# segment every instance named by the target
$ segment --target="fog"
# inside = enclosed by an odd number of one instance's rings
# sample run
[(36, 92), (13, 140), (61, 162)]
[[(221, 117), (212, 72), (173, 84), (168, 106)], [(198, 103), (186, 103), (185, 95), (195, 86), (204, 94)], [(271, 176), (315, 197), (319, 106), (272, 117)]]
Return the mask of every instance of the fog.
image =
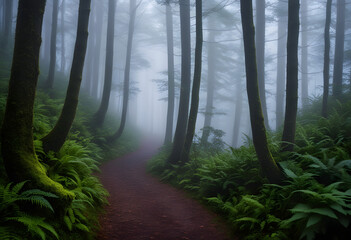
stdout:
[[(239, 0), (213, 0), (203, 2), (204, 39), (199, 112), (196, 124), (196, 134), (201, 137), (204, 125), (207, 101), (207, 87), (209, 75), (214, 78), (213, 106), (211, 110), (211, 127), (225, 132), (223, 138), (227, 145), (237, 147), (246, 142), (246, 137), (251, 135), (245, 80), (245, 72)], [(131, 54), (129, 101), (128, 105), (127, 126), (137, 129), (148, 135), (163, 139), (165, 135), (167, 119), (167, 67), (166, 7), (161, 1), (149, 0), (137, 0), (135, 26)], [(303, 107), (302, 91), (308, 92), (307, 104), (322, 95), (323, 87), (323, 44), (326, 0), (301, 1), (301, 21), (299, 47), (299, 109)], [(278, 62), (286, 55), (278, 52), (278, 41), (286, 38), (286, 34), (278, 36), (278, 22), (280, 21), (286, 33), (287, 22), (287, 3), (275, 0), (266, 1), (265, 14), (264, 69), (268, 122), (270, 131), (281, 127), (276, 125), (277, 78)], [(82, 87), (83, 92), (100, 101), (104, 86), (107, 26), (108, 18), (108, 0), (93, 0), (90, 14), (88, 46), (84, 69)], [(124, 73), (126, 62), (129, 20), (129, 1), (118, 0), (116, 4), (113, 61), (112, 85), (108, 113), (117, 117), (122, 114)], [(59, 7), (56, 52), (56, 68), (64, 75), (68, 77), (72, 61), (76, 32), (78, 5), (78, 0), (59, 0)], [(179, 90), (181, 71), (181, 53), (179, 4), (173, 3), (171, 7), (173, 12), (174, 72), (176, 85), (175, 90), (175, 104), (173, 126), (173, 133), (176, 127), (179, 99)], [(53, 1), (49, 0), (46, 6), (43, 27), (40, 65), (48, 66), (50, 55), (50, 41)], [(195, 29), (195, 10), (194, 1), (191, 1), (191, 7), (192, 77), (194, 69)], [(335, 8), (333, 4), (331, 36), (331, 56), (334, 56), (336, 19)], [(351, 20), (347, 17), (345, 29), (345, 49), (349, 49)], [(345, 56), (344, 74), (350, 74), (350, 56)], [(234, 130), (234, 124), (240, 118), (238, 130)], [(42, 76), (48, 75), (43, 66)], [(303, 85), (301, 80), (307, 78), (307, 84)], [(235, 144), (234, 136), (239, 139)], [(351, 8), (347, 2), (347, 11)]]

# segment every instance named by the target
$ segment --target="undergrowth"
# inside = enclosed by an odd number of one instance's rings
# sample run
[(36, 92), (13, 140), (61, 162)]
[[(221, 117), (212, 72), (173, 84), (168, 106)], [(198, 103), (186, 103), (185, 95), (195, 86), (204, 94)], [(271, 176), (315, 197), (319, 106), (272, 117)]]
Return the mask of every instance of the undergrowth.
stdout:
[[(75, 197), (71, 204), (63, 209), (57, 206), (57, 196), (39, 189), (29, 189), (27, 182), (11, 183), (6, 177), (3, 161), (0, 156), (0, 239), (6, 240), (21, 239), (65, 239), (79, 240), (94, 239), (94, 235), (99, 227), (98, 217), (106, 203), (108, 194), (94, 173), (99, 172), (99, 166), (103, 160), (115, 158), (132, 150), (136, 144), (134, 135), (127, 131), (123, 138), (112, 145), (104, 140), (104, 133), (111, 131), (107, 128), (99, 131), (89, 128), (89, 121), (97, 104), (94, 100), (88, 98), (82, 94), (76, 117), (67, 140), (59, 153), (44, 153), (40, 139), (52, 129), (57, 120), (62, 107), (67, 82), (62, 79), (55, 79), (58, 83), (54, 90), (44, 91), (39, 88), (37, 91), (34, 109), (34, 123), (33, 127), (35, 148), (39, 161), (46, 171), (49, 177), (74, 193)], [(8, 61), (0, 59), (0, 121), (2, 121), (5, 108), (9, 73)], [(115, 127), (115, 119), (108, 121), (106, 125)]]
[(274, 239), (278, 240), (291, 239), (348, 239), (350, 234), (351, 208), (351, 101), (346, 100), (342, 101), (331, 100), (329, 118), (321, 118), (319, 114), (321, 105), (315, 102), (304, 112), (300, 113), (297, 127), (295, 152), (287, 154), (279, 152), (281, 132), (269, 133), (269, 144), (273, 154), (286, 176), (285, 180), (282, 185), (271, 184), (261, 175), (260, 168), (254, 149), (249, 138), (245, 145), (237, 149), (222, 147), (218, 149), (218, 138), (215, 142), (210, 140), (204, 148), (197, 139), (192, 149), (190, 161), (184, 166), (166, 164), (166, 160), (169, 155), (171, 146), (165, 146), (160, 153), (148, 163), (148, 170), (162, 180), (184, 189), (203, 202), (226, 219), (235, 234), (239, 235), (240, 239)]

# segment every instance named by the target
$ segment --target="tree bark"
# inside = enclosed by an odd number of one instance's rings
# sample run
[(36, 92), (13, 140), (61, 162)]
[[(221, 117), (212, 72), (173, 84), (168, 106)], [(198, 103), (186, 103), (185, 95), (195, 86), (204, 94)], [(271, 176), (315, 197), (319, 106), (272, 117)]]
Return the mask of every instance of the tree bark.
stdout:
[(333, 88), (333, 96), (338, 99), (342, 94), (342, 85), (343, 73), (344, 51), (345, 28), (345, 0), (337, 0), (337, 17), (336, 28), (335, 51), (334, 61)]
[(287, 19), (285, 11), (287, 6), (285, 2), (281, 1), (278, 4), (279, 11), (283, 11), (278, 13), (278, 33), (277, 56), (277, 68), (276, 103), (276, 129), (279, 129), (283, 125), (284, 117), (284, 109), (285, 89), (286, 79), (285, 81), (286, 75), (286, 53), (287, 31)]
[(266, 28), (265, 19), (265, 11), (266, 5), (265, 0), (256, 0), (256, 27), (257, 31), (256, 40), (257, 65), (258, 77), (259, 91), (265, 125), (268, 130), (269, 128), (269, 121), (268, 117), (266, 100), (265, 77), (265, 26)]
[(57, 32), (58, 12), (58, 0), (53, 0), (53, 4), (52, 21), (51, 35), (50, 50), (50, 60), (49, 71), (47, 79), (45, 85), (46, 88), (53, 88), (55, 74), (56, 68), (56, 44)]
[(173, 32), (173, 16), (172, 9), (170, 5), (170, 1), (168, 0), (166, 4), (166, 18), (167, 40), (167, 44), (168, 66), (168, 99), (167, 116), (166, 131), (164, 143), (170, 143), (172, 142), (173, 130), (174, 108), (175, 94), (174, 71), (174, 55)]
[(281, 151), (293, 151), (294, 147), (295, 136), (296, 126), (297, 108), (298, 98), (298, 49), (299, 27), (299, 0), (289, 0), (288, 27), (287, 54), (287, 70), (286, 103), (285, 116), (283, 133), (282, 140)]
[(326, 118), (328, 115), (328, 109), (327, 105), (328, 105), (329, 90), (330, 70), (330, 32), (331, 16), (331, 12), (332, 0), (327, 0), (326, 9), (326, 17), (324, 35), (324, 58), (323, 79), (323, 83), (324, 81), (323, 90), (323, 97), (322, 112), (322, 116)]
[(259, 93), (256, 59), (255, 38), (255, 29), (253, 23), (253, 19), (252, 0), (241, 0), (241, 13), (244, 43), (245, 56), (246, 78), (251, 124), (253, 138), (253, 142), (263, 173), (271, 183), (280, 183), (282, 178), (282, 174), (274, 160), (269, 150), (261, 105)]
[(307, 106), (309, 102), (308, 91), (308, 0), (301, 0), (301, 10), (302, 8), (301, 15), (301, 94), (302, 106), (303, 108)]
[(181, 53), (182, 57), (181, 64), (181, 84), (180, 95), (179, 108), (176, 128), (174, 137), (174, 141), (172, 151), (168, 159), (168, 163), (174, 164), (180, 161), (181, 153), (185, 140), (189, 108), (190, 89), (191, 75), (191, 46), (190, 23), (190, 0), (179, 0), (180, 10), (181, 37)]
[(130, 74), (131, 57), (133, 40), (135, 24), (136, 10), (137, 12), (136, 0), (130, 0), (130, 13), (128, 36), (127, 47), (126, 60), (124, 72), (124, 76), (123, 97), (123, 103), (121, 120), (120, 125), (116, 133), (113, 135), (111, 140), (114, 141), (121, 137), (122, 134), (124, 130), (126, 122), (127, 114), (129, 99)]
[(45, 170), (39, 162), (34, 150), (33, 141), (33, 108), (37, 83), (39, 72), (39, 52), (41, 41), (41, 35), (43, 15), (45, 6), (45, 0), (37, 0), (33, 1), (23, 0), (19, 1), (16, 31), (15, 43), (10, 80), (9, 85), (8, 95), (2, 129), (2, 143), (1, 147), (3, 159), (7, 175), (11, 181), (18, 182), (28, 180), (33, 187), (54, 193), (58, 196), (65, 202), (71, 201), (74, 197), (73, 193), (64, 189), (62, 185), (54, 181), (47, 176)]
[(116, 0), (109, 0), (108, 18), (107, 35), (106, 50), (105, 73), (105, 78), (101, 103), (99, 108), (95, 115), (94, 115), (92, 123), (94, 127), (101, 127), (103, 123), (108, 109), (111, 91), (112, 80), (113, 66), (114, 39), (115, 12), (116, 4)]
[(4, 30), (2, 42), (2, 46), (1, 47), (5, 50), (6, 50), (8, 46), (8, 42), (12, 33), (12, 27), (13, 9), (13, 0), (5, 0), (4, 3), (5, 3), (4, 14)]
[(193, 83), (191, 99), (191, 105), (186, 136), (184, 145), (182, 150), (181, 161), (183, 164), (189, 161), (189, 157), (195, 131), (197, 117), (199, 104), (199, 95), (201, 79), (202, 63), (202, 48), (203, 44), (202, 9), (202, 0), (196, 0), (196, 37), (195, 58), (195, 62)]
[(207, 75), (206, 104), (204, 118), (204, 122), (202, 135), (201, 140), (201, 145), (205, 145), (208, 141), (209, 133), (208, 129), (211, 125), (213, 115), (213, 111), (214, 107), (213, 106), (215, 88), (216, 56), (216, 41), (214, 27), (215, 29), (214, 18), (212, 15), (209, 15), (207, 19), (209, 31), (208, 33), (207, 50)]
[(44, 151), (48, 153), (50, 151), (58, 152), (61, 148), (65, 141), (69, 132), (75, 117), (78, 104), (78, 100), (81, 82), (82, 80), (82, 74), (85, 58), (87, 46), (88, 36), (88, 26), (89, 22), (90, 8), (91, 0), (80, 0), (79, 5), (78, 23), (75, 47), (74, 52), (73, 60), (71, 70), (69, 83), (63, 108), (59, 118), (55, 126), (49, 134), (42, 139)]

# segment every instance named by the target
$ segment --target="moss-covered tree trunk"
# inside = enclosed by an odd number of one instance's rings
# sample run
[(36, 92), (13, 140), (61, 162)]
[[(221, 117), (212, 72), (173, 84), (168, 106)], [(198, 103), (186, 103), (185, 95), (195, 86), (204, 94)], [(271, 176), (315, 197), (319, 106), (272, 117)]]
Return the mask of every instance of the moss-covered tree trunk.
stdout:
[(326, 9), (326, 17), (324, 35), (324, 58), (323, 79), (323, 83), (324, 81), (323, 88), (323, 98), (322, 111), (322, 115), (323, 117), (327, 117), (328, 113), (328, 106), (327, 108), (329, 93), (329, 89), (330, 69), (330, 32), (331, 16), (331, 12), (332, 0), (327, 0)]
[(135, 24), (136, 10), (137, 12), (136, 0), (130, 0), (130, 14), (128, 35), (127, 48), (126, 60), (124, 72), (123, 98), (123, 103), (121, 120), (120, 125), (116, 133), (112, 136), (111, 140), (113, 141), (119, 138), (122, 134), (124, 130), (126, 122), (128, 106), (129, 98), (130, 75), (131, 56)]
[(191, 104), (187, 130), (185, 141), (182, 151), (181, 160), (182, 163), (188, 162), (191, 148), (195, 131), (197, 117), (199, 104), (199, 95), (201, 79), (202, 63), (202, 54), (203, 38), (202, 15), (202, 0), (196, 0), (196, 36), (195, 59), (195, 63), (193, 83), (191, 99)]
[(2, 143), (1, 148), (6, 172), (11, 181), (17, 182), (26, 180), (30, 180), (30, 184), (35, 187), (51, 192), (66, 200), (71, 200), (74, 196), (74, 194), (64, 189), (62, 185), (52, 180), (46, 175), (45, 170), (40, 164), (35, 153), (33, 142), (33, 108), (39, 71), (39, 51), (41, 43), (41, 36), (43, 15), (45, 6), (45, 0), (34, 0), (32, 1), (24, 0), (19, 1), (14, 51), (8, 95), (2, 130)]
[(173, 17), (172, 8), (170, 5), (170, 0), (167, 0), (166, 5), (166, 19), (167, 41), (167, 45), (168, 67), (168, 95), (167, 118), (166, 131), (164, 143), (168, 143), (172, 142), (173, 130), (174, 109), (175, 101), (175, 94), (174, 71), (174, 60), (173, 27)]
[(80, 0), (79, 6), (78, 23), (77, 34), (72, 65), (71, 70), (69, 83), (63, 108), (59, 118), (55, 126), (49, 134), (45, 136), (42, 140), (43, 144), (43, 148), (45, 152), (54, 151), (56, 152), (60, 150), (65, 141), (71, 127), (76, 114), (76, 110), (78, 105), (78, 100), (79, 94), (82, 78), (82, 74), (85, 58), (87, 46), (88, 34), (88, 26), (89, 22), (90, 8), (91, 0)]
[(243, 33), (244, 41), (245, 59), (247, 91), (248, 95), (250, 115), (252, 131), (253, 142), (260, 165), (264, 175), (268, 178), (271, 183), (279, 183), (282, 178), (282, 174), (273, 158), (269, 149), (267, 139), (260, 99), (259, 92), (257, 71), (255, 43), (255, 31), (253, 21), (252, 0), (241, 0), (241, 12)]
[(177, 122), (172, 151), (168, 159), (168, 163), (176, 163), (180, 161), (181, 154), (182, 150), (185, 140), (187, 125), (188, 116), (189, 110), (190, 90), (191, 74), (191, 45), (190, 22), (190, 0), (179, 0), (180, 10), (181, 37), (181, 77), (180, 97)]
[(58, 12), (58, 0), (53, 0), (52, 22), (51, 29), (50, 51), (50, 58), (49, 71), (47, 79), (45, 85), (46, 88), (53, 88), (55, 72), (56, 70), (56, 52), (57, 32)]
[(299, 0), (289, 0), (288, 4), (288, 22), (287, 57), (287, 65), (286, 100), (286, 104), (284, 126), (282, 140), (283, 142), (281, 147), (282, 151), (293, 151), (294, 147), (296, 126), (297, 109), (298, 101), (298, 50), (299, 28), (299, 9), (300, 7)]
[(105, 72), (105, 76), (102, 99), (100, 106), (98, 110), (95, 114), (92, 121), (92, 125), (95, 127), (101, 127), (103, 123), (108, 109), (110, 97), (112, 81), (113, 65), (114, 40), (115, 16), (116, 0), (109, 0), (108, 13), (107, 37), (106, 40), (106, 49)]

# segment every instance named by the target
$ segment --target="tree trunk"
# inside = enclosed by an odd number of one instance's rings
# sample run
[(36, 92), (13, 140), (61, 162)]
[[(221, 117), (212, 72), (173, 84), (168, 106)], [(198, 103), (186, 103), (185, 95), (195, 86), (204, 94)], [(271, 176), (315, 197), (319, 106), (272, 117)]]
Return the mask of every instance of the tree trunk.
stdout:
[(185, 141), (182, 151), (181, 160), (183, 164), (189, 161), (189, 157), (194, 135), (195, 133), (196, 123), (198, 111), (199, 101), (199, 95), (201, 79), (202, 63), (202, 54), (203, 38), (202, 15), (202, 0), (196, 0), (196, 37), (195, 58), (195, 62), (193, 83), (191, 101), (191, 105)]
[(9, 39), (12, 34), (12, 30), (13, 6), (13, 0), (5, 0), (4, 17), (4, 30), (2, 42), (2, 46), (1, 46), (5, 51), (7, 48)]
[(64, 202), (68, 202), (73, 199), (74, 194), (64, 189), (62, 185), (52, 180), (46, 175), (45, 170), (38, 161), (33, 144), (33, 108), (36, 88), (39, 72), (39, 53), (41, 41), (41, 35), (43, 15), (45, 6), (45, 0), (27, 1), (29, 0), (20, 0), (18, 10), (15, 43), (11, 73), (6, 107), (2, 129), (2, 143), (1, 147), (4, 164), (8, 176), (11, 181), (17, 182), (29, 180), (32, 186), (55, 194), (61, 198)]
[(180, 161), (181, 153), (185, 140), (189, 108), (190, 89), (191, 75), (191, 46), (190, 23), (190, 0), (180, 0), (179, 4), (180, 6), (180, 14), (181, 36), (181, 53), (182, 57), (181, 64), (181, 84), (180, 95), (179, 108), (176, 128), (174, 137), (174, 141), (172, 150), (171, 154), (168, 159), (168, 163), (174, 164)]
[(211, 125), (213, 115), (213, 111), (214, 107), (213, 106), (215, 87), (215, 82), (216, 78), (215, 74), (216, 70), (216, 43), (215, 34), (214, 27), (215, 29), (214, 18), (212, 15), (209, 15), (207, 19), (209, 31), (208, 30), (207, 53), (207, 87), (206, 94), (207, 92), (206, 100), (206, 104), (204, 118), (204, 123), (202, 135), (201, 140), (201, 145), (205, 145), (208, 141), (209, 133), (208, 129)]
[(51, 35), (50, 50), (50, 60), (49, 71), (45, 86), (47, 88), (53, 88), (54, 79), (55, 75), (56, 67), (56, 45), (57, 31), (58, 11), (58, 0), (53, 0), (53, 4), (52, 21)]
[(55, 126), (49, 134), (45, 136), (42, 140), (43, 144), (43, 148), (46, 153), (50, 151), (58, 152), (61, 148), (64, 143), (69, 132), (76, 114), (76, 110), (78, 105), (78, 100), (81, 82), (82, 78), (82, 74), (85, 58), (87, 46), (88, 36), (88, 26), (89, 22), (90, 8), (91, 0), (80, 0), (79, 5), (78, 23), (77, 34), (72, 65), (71, 70), (69, 83), (65, 100), (63, 108), (60, 116)]
[(137, 12), (136, 0), (130, 0), (130, 13), (128, 36), (127, 47), (126, 60), (124, 72), (124, 76), (123, 97), (123, 101), (122, 114), (121, 119), (120, 126), (116, 133), (113, 135), (111, 140), (113, 141), (117, 139), (121, 136), (123, 132), (125, 127), (128, 107), (129, 97), (130, 75), (131, 56), (133, 40), (135, 24), (136, 10)]
[(283, 125), (284, 113), (285, 86), (286, 80), (285, 82), (286, 74), (286, 53), (287, 31), (287, 19), (286, 14), (283, 10), (287, 9), (286, 7), (286, 3), (281, 0), (278, 4), (279, 10), (284, 12), (278, 13), (278, 33), (277, 56), (277, 72), (276, 105), (276, 129), (279, 129)]
[(268, 117), (266, 100), (265, 79), (265, 24), (265, 11), (266, 5), (265, 0), (256, 0), (256, 29), (257, 33), (256, 38), (256, 43), (257, 63), (258, 79), (260, 99), (261, 101), (265, 125), (268, 130), (269, 128), (269, 121)]
[(322, 116), (326, 118), (328, 115), (328, 109), (327, 105), (328, 105), (329, 90), (330, 70), (330, 32), (331, 16), (331, 12), (332, 0), (327, 0), (326, 9), (326, 17), (324, 35), (324, 60), (323, 77), (324, 81), (323, 90), (323, 99), (322, 112)]
[(243, 91), (241, 84), (241, 76), (238, 80), (236, 88), (236, 97), (235, 104), (234, 123), (233, 130), (232, 145), (234, 148), (238, 147), (238, 142), (240, 134), (241, 135), (239, 131), (240, 129), (241, 122), (242, 108), (242, 100), (243, 102), (242, 95), (242, 89)]
[(344, 54), (345, 24), (345, 0), (337, 0), (337, 15), (336, 30), (335, 49), (333, 79), (333, 96), (338, 99), (341, 96), (342, 92), (342, 86), (343, 70)]
[(302, 106), (303, 108), (307, 106), (309, 102), (308, 93), (308, 0), (301, 0), (301, 10), (302, 8), (301, 15), (301, 94)]
[(166, 133), (164, 143), (168, 143), (172, 142), (173, 130), (174, 108), (175, 94), (174, 71), (174, 61), (173, 26), (173, 16), (172, 9), (168, 0), (166, 6), (166, 17), (167, 39), (167, 44), (168, 66), (168, 103), (167, 114)]
[(241, 13), (243, 33), (244, 41), (245, 59), (247, 90), (248, 95), (251, 125), (253, 137), (253, 141), (257, 156), (260, 162), (263, 173), (271, 183), (280, 183), (282, 178), (282, 174), (274, 160), (269, 150), (261, 105), (259, 93), (258, 80), (256, 62), (255, 37), (255, 31), (253, 21), (252, 0), (241, 0)]
[[(94, 55), (94, 61), (93, 65), (94, 67), (93, 75), (92, 90), (92, 96), (96, 98), (97, 100), (98, 96), (98, 90), (100, 71), (100, 65), (101, 53), (100, 55), (102, 36), (102, 27), (98, 27), (96, 30), (95, 38)], [(97, 4), (96, 9), (96, 25), (98, 26), (102, 26), (103, 22), (103, 15), (104, 17), (103, 6), (100, 5), (102, 4)]]
[(283, 142), (281, 147), (282, 151), (293, 151), (294, 147), (295, 136), (296, 126), (297, 106), (298, 102), (298, 49), (299, 27), (299, 0), (289, 0), (288, 27), (287, 54), (287, 70), (286, 103), (285, 116), (283, 134), (282, 138), (282, 142)]
[(114, 34), (115, 16), (116, 0), (109, 0), (108, 18), (107, 35), (106, 50), (105, 73), (105, 78), (101, 103), (99, 108), (93, 118), (93, 123), (92, 121), (94, 127), (101, 127), (103, 123), (108, 109), (110, 97), (112, 81), (113, 65), (114, 40)]
[(65, 0), (62, 0), (61, 9), (61, 72), (64, 73), (65, 73), (66, 62), (65, 51), (65, 17), (64, 19), (66, 9), (65, 4)]

